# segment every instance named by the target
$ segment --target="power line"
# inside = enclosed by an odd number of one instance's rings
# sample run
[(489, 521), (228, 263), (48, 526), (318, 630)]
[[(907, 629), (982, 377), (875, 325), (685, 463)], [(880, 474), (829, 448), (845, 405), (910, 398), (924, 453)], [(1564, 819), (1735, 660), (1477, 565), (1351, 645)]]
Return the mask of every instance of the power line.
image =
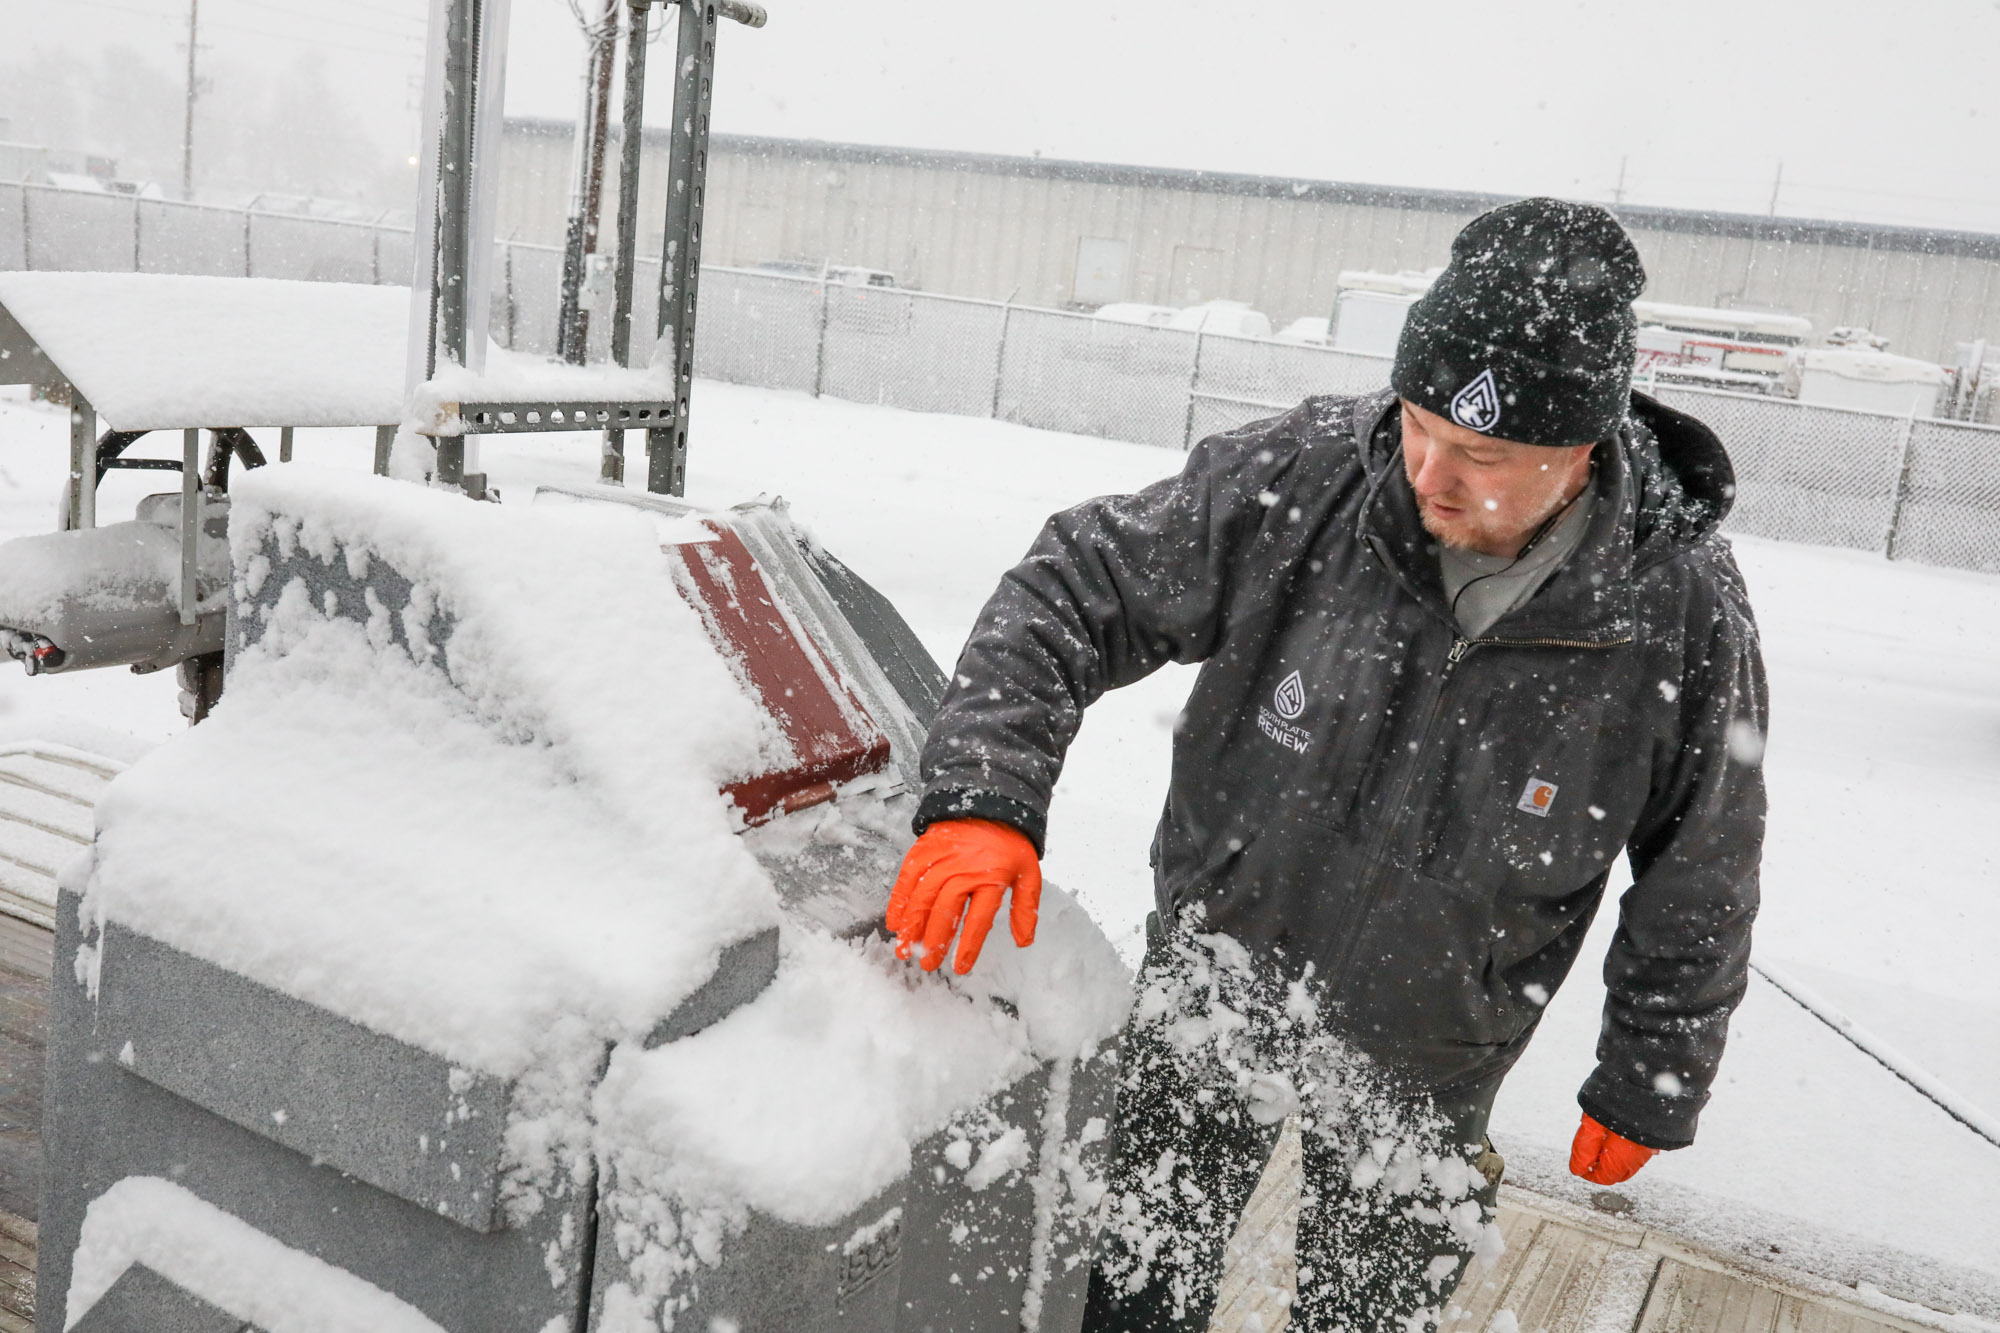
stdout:
[(394, 31), (381, 26), (309, 11), (296, 10), (269, 3), (265, 0), (233, 0), (234, 5), (263, 10), (288, 17), (339, 26), (393, 38), (423, 40), (423, 25), (420, 20), (417, 30)]
[[(309, 46), (407, 58), (420, 58), (423, 52), (413, 47), (398, 49), (332, 41), (310, 35), (280, 32), (237, 24), (211, 21), (204, 24), (205, 28), (270, 38)], [(118, 4), (108, 0), (70, 0), (75, 4), (180, 24), (180, 17)]]
[(363, 10), (412, 21), (422, 26), (427, 26), (428, 19), (425, 13), (411, 14), (408, 10), (365, 3), (361, 0), (345, 0), (343, 8)]

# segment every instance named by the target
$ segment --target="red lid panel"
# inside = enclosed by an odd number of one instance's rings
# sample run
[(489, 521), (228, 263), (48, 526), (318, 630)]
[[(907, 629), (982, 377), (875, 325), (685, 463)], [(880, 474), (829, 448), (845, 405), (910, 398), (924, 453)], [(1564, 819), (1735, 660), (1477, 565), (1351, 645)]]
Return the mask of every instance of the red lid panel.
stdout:
[(890, 741), (853, 693), (839, 680), (826, 655), (805, 630), (785, 614), (769, 580), (738, 536), (724, 523), (701, 520), (715, 539), (663, 547), (674, 563), (676, 586), (702, 618), (712, 641), (732, 665), (744, 687), (778, 725), (790, 752), (774, 758), (771, 767), (722, 788), (752, 824), (833, 798), (833, 784), (884, 769), (890, 760)]

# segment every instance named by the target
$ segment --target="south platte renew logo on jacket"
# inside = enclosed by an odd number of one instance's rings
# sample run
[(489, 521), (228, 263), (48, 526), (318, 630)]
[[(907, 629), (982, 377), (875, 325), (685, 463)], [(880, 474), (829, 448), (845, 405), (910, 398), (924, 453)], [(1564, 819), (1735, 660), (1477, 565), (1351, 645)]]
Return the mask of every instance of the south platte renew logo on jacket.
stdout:
[(1306, 698), (1300, 670), (1294, 670), (1280, 682), (1273, 695), (1273, 708), (1258, 707), (1258, 728), (1264, 735), (1287, 749), (1304, 755), (1314, 738), (1309, 730), (1292, 724), (1305, 712)]

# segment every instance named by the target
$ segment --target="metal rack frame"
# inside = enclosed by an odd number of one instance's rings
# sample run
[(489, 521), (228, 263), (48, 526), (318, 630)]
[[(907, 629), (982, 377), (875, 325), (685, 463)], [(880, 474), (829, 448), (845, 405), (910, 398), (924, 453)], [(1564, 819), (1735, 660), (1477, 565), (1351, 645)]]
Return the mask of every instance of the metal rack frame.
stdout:
[[(438, 480), (483, 495), (484, 475), (467, 471), (467, 441), (483, 434), (576, 430), (580, 425), (604, 427), (602, 480), (623, 483), (627, 429), (646, 430), (648, 491), (676, 495), (684, 491), (702, 224), (718, 20), (727, 19), (755, 28), (765, 25), (766, 10), (745, 0), (658, 0), (679, 7), (669, 185), (662, 233), (658, 336), (672, 350), (673, 396), (670, 400), (618, 398), (444, 403), (434, 427)], [(435, 167), (435, 206), (430, 220), (430, 312), (423, 366), (427, 381), (446, 363), (467, 366), (471, 336), (471, 286), (480, 268), (474, 257), (477, 176), (498, 167), (480, 161), (481, 77), (504, 48), (504, 32), (495, 33), (493, 19), (505, 13), (505, 0), (443, 0), (442, 47), (429, 57), (443, 62)], [(655, 0), (627, 0), (623, 127), (616, 241), (612, 354), (615, 365), (630, 367), (648, 21)], [(377, 472), (386, 471), (387, 458), (378, 455)]]

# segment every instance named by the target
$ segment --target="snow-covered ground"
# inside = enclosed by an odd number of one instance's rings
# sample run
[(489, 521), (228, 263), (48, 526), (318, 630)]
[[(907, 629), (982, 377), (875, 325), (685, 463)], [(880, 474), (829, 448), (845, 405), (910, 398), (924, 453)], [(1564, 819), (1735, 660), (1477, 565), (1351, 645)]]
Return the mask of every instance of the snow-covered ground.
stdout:
[[(2000, 784), (2000, 578), (1888, 563), (1874, 556), (1739, 538), (1736, 544), (1764, 631), (1774, 714), (1767, 761), (1773, 804), (1756, 953), (1805, 981), (1987, 1116), (2000, 1119), (2000, 914), (1990, 819)], [(2000, 1148), (1978, 1137), (1759, 979), (1733, 1024), (1731, 1049), (1695, 1148), (1661, 1157), (1621, 1190), (1647, 1219), (1849, 1279), (2000, 1313)], [(817, 537), (894, 600), (940, 660), (948, 665), (985, 596), (1050, 511), (1094, 494), (1135, 488), (1176, 468), (1178, 457), (1156, 449), (703, 382), (695, 392), (690, 498), (725, 504), (762, 492), (784, 494)], [(1151, 899), (1145, 850), (1165, 787), (1171, 725), (1193, 675), (1172, 668), (1097, 705), (1073, 752), (1052, 811), (1048, 873), (1081, 896), (1130, 955)], [(1493, 1135), (1518, 1182), (1583, 1197), (1561, 1168), (1577, 1115), (1574, 1092), (1591, 1065), (1602, 988), (1595, 973), (1614, 917), (1608, 911), (1497, 1108)], [(165, 739), (181, 729), (171, 680), (104, 672), (34, 681), (0, 670), (0, 735), (76, 737), (88, 726)], [(0, 537), (50, 528), (63, 466), (64, 414), (0, 392)], [(588, 480), (596, 471), (594, 437), (489, 438), (485, 466), (510, 503), (526, 500), (536, 482)], [(368, 431), (300, 432), (297, 458), (365, 468), (373, 442)], [(129, 472), (108, 482), (99, 514), (113, 520), (164, 479)], [(1888, 1248), (1924, 1258), (1969, 1276), (1883, 1258)]]

